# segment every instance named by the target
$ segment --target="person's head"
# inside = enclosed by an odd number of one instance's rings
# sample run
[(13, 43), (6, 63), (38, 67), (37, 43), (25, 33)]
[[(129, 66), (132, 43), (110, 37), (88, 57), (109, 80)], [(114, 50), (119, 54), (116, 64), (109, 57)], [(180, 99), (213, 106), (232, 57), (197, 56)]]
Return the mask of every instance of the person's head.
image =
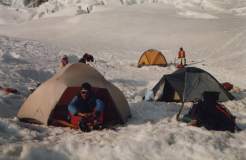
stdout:
[(80, 90), (80, 95), (83, 100), (86, 100), (90, 98), (91, 92), (92, 87), (91, 86), (89, 83), (86, 82), (82, 84)]
[(61, 60), (62, 67), (63, 66), (64, 66), (68, 64), (68, 57), (65, 55), (64, 54)]
[(181, 52), (183, 49), (181, 46), (180, 48)]

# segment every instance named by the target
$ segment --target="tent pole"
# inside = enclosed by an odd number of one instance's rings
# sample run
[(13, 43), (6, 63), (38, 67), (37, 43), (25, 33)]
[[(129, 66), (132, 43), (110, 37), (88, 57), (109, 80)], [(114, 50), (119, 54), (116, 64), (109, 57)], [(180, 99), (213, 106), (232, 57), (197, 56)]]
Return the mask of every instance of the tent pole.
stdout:
[(177, 115), (176, 116), (176, 120), (179, 121), (180, 121), (180, 115), (182, 111), (184, 106), (184, 102), (182, 100), (182, 105)]

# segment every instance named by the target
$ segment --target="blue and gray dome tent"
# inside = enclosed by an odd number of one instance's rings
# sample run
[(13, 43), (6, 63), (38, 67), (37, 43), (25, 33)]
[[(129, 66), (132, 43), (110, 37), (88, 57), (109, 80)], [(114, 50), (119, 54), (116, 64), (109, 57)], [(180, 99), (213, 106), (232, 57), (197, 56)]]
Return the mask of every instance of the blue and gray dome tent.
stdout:
[[(218, 101), (223, 102), (221, 101), (233, 100), (234, 98), (228, 91), (223, 88), (223, 87), (212, 75), (205, 71), (199, 68), (193, 67), (187, 67), (178, 70), (171, 74), (165, 75), (161, 78), (159, 82), (154, 86), (153, 90), (154, 96), (156, 101), (162, 101), (171, 102), (173, 101), (185, 103), (183, 102), (190, 102), (194, 101), (198, 99), (202, 99), (202, 94), (206, 91), (219, 92), (219, 97)], [(180, 112), (182, 111), (183, 105), (182, 106)]]

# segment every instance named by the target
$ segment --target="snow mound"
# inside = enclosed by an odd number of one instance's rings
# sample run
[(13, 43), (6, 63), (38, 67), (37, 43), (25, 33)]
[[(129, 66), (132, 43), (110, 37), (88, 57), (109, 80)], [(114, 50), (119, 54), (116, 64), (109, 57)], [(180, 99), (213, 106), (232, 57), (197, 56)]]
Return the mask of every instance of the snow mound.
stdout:
[(213, 16), (213, 15), (207, 13), (203, 13), (191, 11), (182, 11), (178, 12), (179, 15), (189, 18), (205, 19), (218, 19), (218, 18), (217, 16)]

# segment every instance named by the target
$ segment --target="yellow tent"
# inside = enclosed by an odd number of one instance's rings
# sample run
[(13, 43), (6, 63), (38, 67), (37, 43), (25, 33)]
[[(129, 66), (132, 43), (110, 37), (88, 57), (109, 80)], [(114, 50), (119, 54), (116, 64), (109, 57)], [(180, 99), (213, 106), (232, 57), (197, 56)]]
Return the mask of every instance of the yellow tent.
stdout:
[(144, 65), (155, 65), (166, 66), (167, 64), (167, 62), (164, 56), (160, 51), (154, 49), (150, 49), (146, 51), (145, 51), (140, 58), (138, 63), (138, 67), (140, 67)]

